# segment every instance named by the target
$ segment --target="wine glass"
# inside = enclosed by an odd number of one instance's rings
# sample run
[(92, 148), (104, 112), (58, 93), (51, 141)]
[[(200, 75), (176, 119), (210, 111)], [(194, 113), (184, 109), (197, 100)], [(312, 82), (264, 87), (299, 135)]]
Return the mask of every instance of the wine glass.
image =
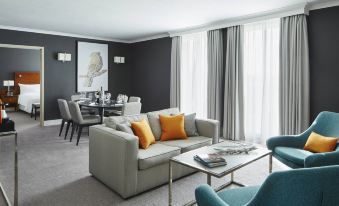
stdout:
[(111, 97), (111, 93), (107, 92), (109, 93), (106, 93), (106, 101), (109, 102), (110, 102)]

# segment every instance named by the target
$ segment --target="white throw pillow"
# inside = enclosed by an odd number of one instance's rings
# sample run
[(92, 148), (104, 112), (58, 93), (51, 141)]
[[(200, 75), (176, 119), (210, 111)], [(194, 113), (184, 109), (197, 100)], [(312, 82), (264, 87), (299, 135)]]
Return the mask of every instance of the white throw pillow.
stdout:
[(18, 84), (20, 88), (20, 94), (35, 93), (40, 93), (40, 84)]

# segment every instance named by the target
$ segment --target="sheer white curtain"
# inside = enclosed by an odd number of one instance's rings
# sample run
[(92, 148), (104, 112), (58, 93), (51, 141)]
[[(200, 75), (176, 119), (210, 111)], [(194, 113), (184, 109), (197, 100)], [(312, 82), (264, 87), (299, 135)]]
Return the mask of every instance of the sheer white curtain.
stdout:
[(270, 20), (244, 25), (244, 120), (245, 136), (246, 140), (259, 143), (264, 143), (267, 138), (279, 134), (279, 46), (280, 22), (279, 18)]
[(181, 71), (181, 90), (180, 99), (181, 111), (187, 113), (196, 113), (198, 117), (202, 118), (207, 117), (207, 32), (202, 32), (200, 33), (195, 33), (182, 36)]

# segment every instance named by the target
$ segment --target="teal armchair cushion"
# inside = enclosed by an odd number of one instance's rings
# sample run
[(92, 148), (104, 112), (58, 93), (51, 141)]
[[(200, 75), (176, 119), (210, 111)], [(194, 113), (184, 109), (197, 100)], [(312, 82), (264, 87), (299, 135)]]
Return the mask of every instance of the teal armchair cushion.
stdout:
[[(339, 137), (339, 114), (332, 112), (321, 112), (317, 117), (309, 128), (301, 134), (297, 135), (280, 136), (274, 137), (269, 138), (266, 142), (268, 149), (272, 150), (273, 155), (279, 160), (285, 164), (293, 168), (306, 167), (311, 167), (333, 165), (339, 165), (339, 152), (338, 148), (334, 151), (329, 153), (319, 154), (312, 154), (303, 156), (299, 151), (293, 149), (298, 149), (302, 150), (311, 132), (315, 132), (324, 136)], [(281, 147), (285, 147), (284, 151), (281, 151)], [(291, 148), (289, 151), (285, 148)]]
[(279, 206), (299, 206), (303, 205), (312, 206), (330, 206), (339, 205), (339, 166), (326, 166), (324, 167), (306, 168), (272, 173), (259, 188), (257, 187), (249, 187), (226, 190), (216, 193), (209, 186), (205, 185), (199, 186), (196, 190), (196, 198), (198, 206)]
[(275, 148), (275, 153), (281, 157), (298, 165), (301, 167), (305, 166), (304, 165), (304, 162), (307, 157), (313, 154), (313, 153), (302, 149), (289, 147), (284, 147), (280, 146)]

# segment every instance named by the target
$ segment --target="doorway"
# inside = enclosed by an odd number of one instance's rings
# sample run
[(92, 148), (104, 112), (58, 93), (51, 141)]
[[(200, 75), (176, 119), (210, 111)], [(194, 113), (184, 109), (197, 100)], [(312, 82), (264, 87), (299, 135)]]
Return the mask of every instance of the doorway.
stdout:
[[(43, 126), (44, 126), (44, 47), (35, 46), (23, 45), (5, 44), (0, 44), (0, 48), (18, 49), (22, 49), (33, 50), (39, 51), (40, 55), (40, 77), (40, 102), (39, 115), (40, 125)], [(33, 111), (34, 113), (34, 110)]]

